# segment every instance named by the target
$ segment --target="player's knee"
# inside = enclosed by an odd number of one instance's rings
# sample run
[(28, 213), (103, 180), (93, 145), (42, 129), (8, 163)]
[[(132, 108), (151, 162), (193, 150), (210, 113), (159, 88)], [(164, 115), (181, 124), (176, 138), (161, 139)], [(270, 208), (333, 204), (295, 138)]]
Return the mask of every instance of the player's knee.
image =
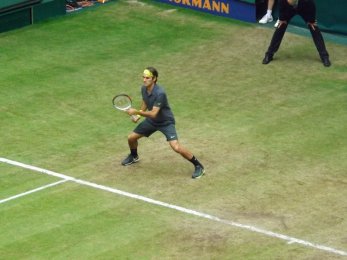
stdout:
[(180, 153), (180, 145), (177, 143), (173, 144), (171, 144), (171, 148), (177, 153)]
[(138, 138), (137, 135), (136, 135), (133, 133), (132, 133), (128, 135), (128, 140), (129, 142), (133, 142), (137, 141)]

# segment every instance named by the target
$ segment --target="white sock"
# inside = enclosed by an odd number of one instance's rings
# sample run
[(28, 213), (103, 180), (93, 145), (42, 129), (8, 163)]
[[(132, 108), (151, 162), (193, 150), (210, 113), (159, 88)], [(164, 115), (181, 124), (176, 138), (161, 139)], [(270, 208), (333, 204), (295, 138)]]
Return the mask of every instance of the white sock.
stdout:
[(267, 10), (267, 16), (271, 16), (272, 14), (272, 10)]

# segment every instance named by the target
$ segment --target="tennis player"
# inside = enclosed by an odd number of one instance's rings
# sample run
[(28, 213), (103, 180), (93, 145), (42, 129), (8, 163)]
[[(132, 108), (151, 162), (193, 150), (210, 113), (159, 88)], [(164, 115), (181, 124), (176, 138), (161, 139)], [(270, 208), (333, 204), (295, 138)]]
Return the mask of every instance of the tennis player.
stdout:
[(168, 102), (167, 96), (163, 88), (157, 84), (158, 76), (158, 71), (152, 67), (147, 67), (143, 73), (143, 86), (141, 87), (142, 99), (141, 109), (139, 110), (132, 108), (126, 111), (130, 115), (138, 115), (146, 118), (133, 130), (133, 131), (128, 137), (128, 142), (130, 150), (130, 154), (122, 161), (122, 165), (126, 166), (138, 162), (139, 158), (137, 150), (138, 146), (138, 140), (143, 137), (148, 137), (157, 131), (163, 132), (171, 148), (193, 164), (195, 168), (192, 178), (199, 178), (203, 175), (205, 171), (203, 166), (190, 151), (185, 148), (178, 142), (178, 138), (175, 126), (175, 119)]

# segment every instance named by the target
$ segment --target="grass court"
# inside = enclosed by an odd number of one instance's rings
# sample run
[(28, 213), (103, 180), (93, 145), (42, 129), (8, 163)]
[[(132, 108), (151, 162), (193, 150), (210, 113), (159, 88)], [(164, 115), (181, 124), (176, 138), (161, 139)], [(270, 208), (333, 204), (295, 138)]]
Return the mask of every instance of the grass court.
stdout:
[[(292, 259), (344, 259), (347, 254), (347, 159), (347, 53), (345, 45), (325, 41), (333, 63), (331, 68), (323, 67), (311, 38), (288, 32), (273, 62), (265, 66), (261, 62), (273, 32), (270, 28), (181, 9), (148, 1), (127, 1), (119, 0), (103, 6), (0, 34), (0, 90), (0, 250), (2, 259)], [(173, 152), (160, 133), (139, 141), (140, 162), (126, 168), (119, 164), (128, 153), (127, 136), (135, 126), (126, 115), (112, 108), (111, 98), (118, 93), (128, 93), (139, 106), (143, 68), (153, 66), (159, 70), (159, 84), (165, 88), (177, 122), (176, 126), (181, 144), (193, 152), (205, 166), (206, 175), (197, 180), (191, 179), (192, 165)], [(121, 195), (118, 191), (139, 195), (141, 199)], [(40, 168), (22, 168), (18, 163)], [(148, 203), (147, 198), (163, 204)], [(17, 162), (11, 165), (7, 159)]]

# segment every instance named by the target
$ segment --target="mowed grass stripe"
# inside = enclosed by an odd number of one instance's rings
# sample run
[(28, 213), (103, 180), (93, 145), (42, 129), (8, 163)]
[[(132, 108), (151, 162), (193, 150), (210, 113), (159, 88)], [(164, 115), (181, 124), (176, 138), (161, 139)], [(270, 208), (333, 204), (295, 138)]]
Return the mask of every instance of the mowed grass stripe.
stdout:
[[(144, 202), (172, 209), (188, 214), (225, 224), (255, 232), (271, 237), (281, 239), (286, 241), (290, 244), (296, 243), (305, 246), (329, 252), (338, 255), (347, 256), (347, 252), (311, 242), (266, 230), (249, 225), (237, 223), (233, 221), (222, 219), (218, 217), (190, 209), (148, 198), (140, 195), (134, 194), (124, 191), (90, 182), (79, 179), (76, 179), (70, 176), (37, 167), (35, 166), (29, 165), (4, 158), (0, 158), (1, 162), (46, 174), (56, 177), (63, 178), (63, 180), (37, 189), (19, 196), (24, 196), (31, 193), (53, 186), (60, 184), (66, 181), (72, 181), (82, 185), (109, 192), (134, 199), (144, 201)], [(8, 200), (4, 200), (4, 202)]]

